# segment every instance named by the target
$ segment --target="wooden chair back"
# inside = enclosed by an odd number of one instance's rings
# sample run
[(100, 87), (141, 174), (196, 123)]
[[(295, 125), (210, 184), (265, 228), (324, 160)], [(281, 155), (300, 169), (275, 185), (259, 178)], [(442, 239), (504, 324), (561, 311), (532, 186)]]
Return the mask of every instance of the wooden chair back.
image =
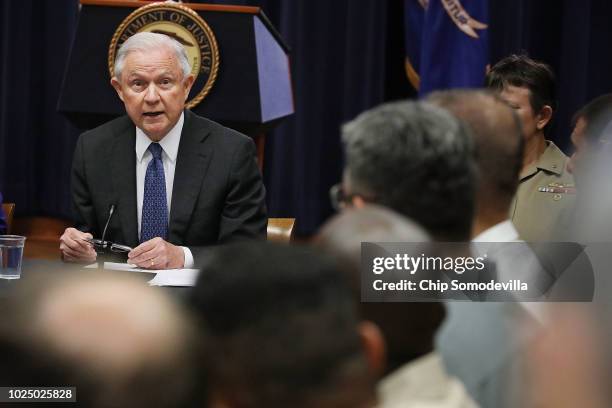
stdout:
[(289, 243), (292, 239), (295, 222), (295, 218), (268, 218), (267, 235), (267, 239), (274, 242)]
[(13, 219), (15, 207), (15, 203), (3, 203), (2, 205), (2, 209), (4, 213), (7, 225), (7, 229), (6, 233), (11, 235), (13, 223)]

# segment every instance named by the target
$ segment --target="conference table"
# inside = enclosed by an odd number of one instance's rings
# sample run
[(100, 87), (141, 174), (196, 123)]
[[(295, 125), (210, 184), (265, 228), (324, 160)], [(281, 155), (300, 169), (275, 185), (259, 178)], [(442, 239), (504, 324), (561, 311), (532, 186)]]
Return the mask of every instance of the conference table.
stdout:
[[(117, 275), (128, 275), (136, 277), (142, 280), (144, 286), (149, 284), (147, 283), (157, 275), (156, 271), (146, 272), (135, 272), (124, 270), (110, 270), (88, 267), (84, 265), (68, 263), (58, 260), (36, 259), (24, 259), (22, 263), (22, 270), (21, 279), (0, 279), (0, 299), (6, 299), (14, 289), (30, 279), (34, 279), (38, 276), (53, 274), (83, 274), (99, 272)], [(191, 286), (155, 286), (168, 293), (172, 296), (182, 300), (186, 298), (191, 291)]]

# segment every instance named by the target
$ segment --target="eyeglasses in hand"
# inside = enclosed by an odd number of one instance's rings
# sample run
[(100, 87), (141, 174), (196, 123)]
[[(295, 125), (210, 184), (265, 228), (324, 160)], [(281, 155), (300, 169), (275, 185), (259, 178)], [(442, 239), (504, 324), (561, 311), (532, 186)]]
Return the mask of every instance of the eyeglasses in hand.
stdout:
[(131, 247), (114, 243), (109, 241), (104, 241), (100, 239), (83, 239), (88, 243), (92, 244), (96, 252), (105, 252), (109, 250), (114, 253), (126, 253), (131, 251), (132, 249)]

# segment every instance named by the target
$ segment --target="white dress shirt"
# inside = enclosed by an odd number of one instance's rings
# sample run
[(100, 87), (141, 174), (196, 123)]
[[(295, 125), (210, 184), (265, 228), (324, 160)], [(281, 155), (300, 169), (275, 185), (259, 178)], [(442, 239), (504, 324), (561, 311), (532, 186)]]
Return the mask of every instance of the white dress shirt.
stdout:
[(434, 351), (402, 366), (380, 380), (377, 387), (380, 399), (379, 408), (474, 408), (479, 407), (469, 395), (461, 382), (455, 378), (448, 375), (439, 354)]
[[(166, 194), (168, 214), (168, 221), (170, 220), (173, 185), (178, 152), (184, 120), (184, 113), (182, 113), (177, 123), (159, 142), (162, 149), (162, 157), (166, 189)], [(138, 236), (140, 236), (141, 230), (145, 178), (148, 165), (152, 158), (152, 154), (148, 150), (149, 145), (153, 143), (141, 128), (136, 127), (136, 150), (137, 210)], [(184, 263), (184, 268), (192, 268), (194, 263), (192, 254), (188, 247), (180, 247), (183, 249), (185, 258)]]
[(478, 242), (500, 242), (498, 243), (507, 242), (520, 242), (519, 235), (511, 220), (507, 219), (483, 231), (471, 241)]
[[(503, 252), (496, 260), (500, 267), (498, 271), (501, 280), (516, 278), (520, 272), (526, 272), (528, 276), (531, 270), (540, 270), (540, 265), (535, 256), (529, 251), (528, 256), (514, 257), (504, 256)], [(510, 219), (508, 219), (485, 230), (475, 237), (472, 241), (482, 243), (496, 243), (513, 242), (525, 244), (525, 249), (527, 244), (520, 238), (518, 232)], [(545, 323), (547, 319), (546, 312), (546, 308), (544, 303), (530, 302), (518, 302), (534, 317), (541, 323)], [(526, 255), (524, 250), (522, 255)], [(492, 259), (496, 259), (494, 254)]]

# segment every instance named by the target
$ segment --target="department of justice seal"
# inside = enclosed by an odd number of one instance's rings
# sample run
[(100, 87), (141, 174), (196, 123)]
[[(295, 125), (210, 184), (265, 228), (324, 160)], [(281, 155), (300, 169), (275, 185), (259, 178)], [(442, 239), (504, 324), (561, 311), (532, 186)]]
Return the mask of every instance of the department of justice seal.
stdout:
[(200, 103), (210, 91), (216, 79), (219, 67), (219, 50), (214, 34), (206, 22), (193, 10), (183, 5), (172, 3), (153, 3), (137, 9), (124, 19), (115, 32), (110, 43), (108, 54), (108, 65), (110, 76), (114, 75), (114, 63), (117, 52), (123, 43), (134, 34), (145, 31), (167, 35), (176, 40), (185, 47), (195, 80), (186, 105), (188, 109), (193, 107)]

